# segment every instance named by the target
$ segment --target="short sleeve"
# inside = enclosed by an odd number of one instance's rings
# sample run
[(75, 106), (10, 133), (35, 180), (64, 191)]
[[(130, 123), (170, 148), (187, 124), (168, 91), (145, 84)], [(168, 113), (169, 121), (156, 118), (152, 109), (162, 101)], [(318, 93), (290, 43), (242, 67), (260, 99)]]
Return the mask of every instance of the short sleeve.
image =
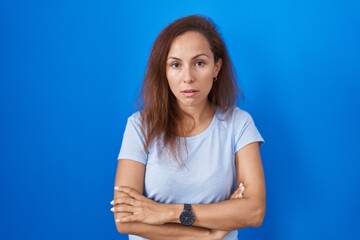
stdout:
[(141, 127), (140, 112), (132, 114), (128, 119), (124, 133), (121, 148), (118, 156), (118, 160), (124, 159), (133, 160), (146, 165), (147, 161), (147, 154), (145, 150), (145, 138)]
[(234, 118), (234, 152), (238, 151), (245, 146), (251, 143), (255, 142), (259, 142), (261, 146), (264, 142), (264, 140), (260, 134), (252, 118), (248, 112), (238, 109), (235, 111)]

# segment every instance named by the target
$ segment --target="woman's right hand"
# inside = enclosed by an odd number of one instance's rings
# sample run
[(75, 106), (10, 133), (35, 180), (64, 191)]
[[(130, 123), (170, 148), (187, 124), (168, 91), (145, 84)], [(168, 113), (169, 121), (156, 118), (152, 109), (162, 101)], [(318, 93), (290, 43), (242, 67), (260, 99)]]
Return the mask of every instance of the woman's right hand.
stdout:
[[(230, 199), (239, 199), (243, 198), (245, 189), (244, 183), (243, 185), (242, 181), (239, 185), (239, 186), (230, 197)], [(229, 231), (217, 230), (211, 230), (211, 239), (218, 240), (222, 240), (228, 233), (229, 235)]]
[(231, 196), (230, 199), (239, 199), (243, 198), (244, 194), (245, 188), (244, 184), (241, 182), (240, 182), (239, 186), (234, 192)]

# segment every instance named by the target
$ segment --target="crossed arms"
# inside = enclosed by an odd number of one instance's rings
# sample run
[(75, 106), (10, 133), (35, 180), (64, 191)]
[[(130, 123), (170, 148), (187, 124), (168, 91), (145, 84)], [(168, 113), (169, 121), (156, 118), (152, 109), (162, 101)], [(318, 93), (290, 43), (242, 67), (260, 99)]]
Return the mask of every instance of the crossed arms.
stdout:
[(183, 209), (183, 204), (166, 204), (158, 203), (147, 198), (142, 195), (144, 186), (145, 165), (129, 160), (122, 160), (118, 161), (113, 204), (114, 218), (118, 232), (137, 235), (150, 239), (155, 239), (159, 240), (164, 239), (182, 239), (186, 240), (195, 239), (221, 239), (230, 231), (245, 227), (260, 226), (264, 217), (266, 204), (264, 174), (259, 151), (259, 146), (256, 142), (248, 145), (239, 150), (236, 154), (236, 162), (237, 184), (243, 183), (246, 187), (246, 192), (242, 196), (244, 188), (240, 187), (233, 193), (230, 199), (216, 203), (210, 204), (193, 204), (192, 209), (196, 216), (193, 226), (189, 227), (180, 225), (179, 216)]

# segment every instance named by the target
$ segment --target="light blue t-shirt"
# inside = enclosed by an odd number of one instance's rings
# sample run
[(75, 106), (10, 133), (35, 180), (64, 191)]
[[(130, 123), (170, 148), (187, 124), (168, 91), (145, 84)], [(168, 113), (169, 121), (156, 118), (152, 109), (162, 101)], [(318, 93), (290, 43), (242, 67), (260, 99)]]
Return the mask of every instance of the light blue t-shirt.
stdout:
[[(161, 141), (154, 141), (146, 152), (144, 148), (145, 138), (141, 129), (140, 111), (135, 113), (129, 117), (124, 134), (121, 148), (118, 159), (126, 159), (133, 160), (146, 165), (146, 169), (144, 187), (144, 196), (161, 203), (174, 203), (205, 204), (214, 203), (228, 199), (236, 187), (235, 153), (245, 146), (253, 142), (263, 143), (263, 139), (257, 129), (251, 117), (247, 112), (235, 107), (224, 112), (218, 108), (210, 124), (206, 130), (199, 134), (191, 137), (183, 138), (178, 139), (182, 141), (186, 141), (187, 151), (184, 147), (182, 154), (183, 165), (182, 166), (164, 149)], [(237, 239), (237, 231), (231, 231), (224, 239), (229, 240), (233, 240)], [(142, 240), (145, 238), (129, 235), (129, 239), (134, 240)]]

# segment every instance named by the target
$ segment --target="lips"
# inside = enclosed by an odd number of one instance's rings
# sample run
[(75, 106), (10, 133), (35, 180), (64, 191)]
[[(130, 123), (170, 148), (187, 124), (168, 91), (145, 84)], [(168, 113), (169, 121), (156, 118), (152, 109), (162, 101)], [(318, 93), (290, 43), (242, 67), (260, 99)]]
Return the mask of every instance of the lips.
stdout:
[(187, 89), (185, 90), (180, 91), (183, 93), (193, 93), (198, 92), (198, 90), (192, 89)]
[(195, 97), (199, 91), (194, 89), (184, 89), (186, 90), (182, 90), (181, 93), (186, 97)]

